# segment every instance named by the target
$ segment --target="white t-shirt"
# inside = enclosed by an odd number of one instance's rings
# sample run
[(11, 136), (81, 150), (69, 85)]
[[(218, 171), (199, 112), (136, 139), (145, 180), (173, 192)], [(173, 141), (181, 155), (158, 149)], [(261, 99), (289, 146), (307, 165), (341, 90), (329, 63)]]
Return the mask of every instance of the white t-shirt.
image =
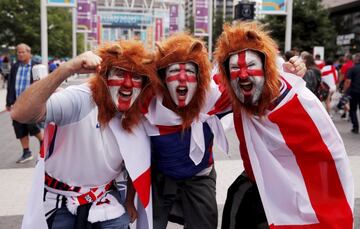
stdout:
[(101, 127), (98, 121), (98, 109), (91, 96), (91, 91), (88, 84), (84, 84), (76, 86), (71, 86), (59, 92), (53, 94), (47, 102), (46, 106), (47, 108), (46, 123), (54, 122), (58, 127), (55, 134), (53, 150), (49, 150), (48, 157), (45, 164), (45, 170), (51, 176), (71, 186), (91, 187), (103, 185), (114, 179), (121, 173), (123, 158), (113, 132), (109, 126)]

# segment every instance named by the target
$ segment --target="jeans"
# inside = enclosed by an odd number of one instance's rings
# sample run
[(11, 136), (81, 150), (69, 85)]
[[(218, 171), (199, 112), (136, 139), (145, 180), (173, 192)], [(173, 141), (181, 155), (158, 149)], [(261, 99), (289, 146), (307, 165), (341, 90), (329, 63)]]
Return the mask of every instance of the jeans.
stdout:
[[(52, 221), (51, 225), (49, 225), (49, 229), (65, 229), (74, 228), (76, 218), (77, 217), (72, 214), (69, 211), (65, 205), (62, 206), (62, 207), (57, 210), (56, 211), (51, 217)], [(107, 229), (128, 229), (129, 223), (130, 223), (130, 219), (129, 215), (126, 213), (121, 216), (117, 218), (93, 224), (96, 228)], [(48, 223), (49, 224), (49, 220)]]
[[(51, 227), (49, 224), (49, 229), (65, 229), (74, 228), (76, 217), (69, 212), (66, 206), (62, 206), (61, 208), (56, 211), (52, 217), (54, 217), (53, 220)], [(128, 229), (128, 226), (130, 222), (130, 219), (127, 213), (126, 213), (121, 216), (117, 218), (110, 220), (105, 221), (96, 223), (97, 227), (95, 228), (108, 229)]]

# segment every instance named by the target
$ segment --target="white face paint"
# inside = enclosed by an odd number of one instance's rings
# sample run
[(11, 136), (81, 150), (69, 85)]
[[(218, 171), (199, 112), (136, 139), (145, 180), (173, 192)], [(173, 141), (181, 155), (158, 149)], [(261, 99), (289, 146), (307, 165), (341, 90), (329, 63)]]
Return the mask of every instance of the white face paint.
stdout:
[(132, 72), (127, 71), (123, 69), (113, 67), (110, 71), (108, 76), (107, 83), (110, 93), (114, 103), (119, 111), (123, 112), (128, 110), (132, 105), (141, 92), (142, 88), (143, 77)]
[(197, 69), (195, 64), (191, 62), (181, 63), (171, 65), (166, 68), (166, 75), (165, 79), (168, 90), (172, 99), (178, 107), (184, 107), (188, 105), (193, 97), (196, 91), (197, 87)]
[(260, 56), (257, 52), (250, 50), (245, 50), (238, 53), (231, 55), (229, 61), (230, 79), (230, 83), (233, 90), (239, 100), (244, 104), (252, 105), (256, 105), (258, 102), (263, 90), (265, 79), (263, 69), (263, 64)]

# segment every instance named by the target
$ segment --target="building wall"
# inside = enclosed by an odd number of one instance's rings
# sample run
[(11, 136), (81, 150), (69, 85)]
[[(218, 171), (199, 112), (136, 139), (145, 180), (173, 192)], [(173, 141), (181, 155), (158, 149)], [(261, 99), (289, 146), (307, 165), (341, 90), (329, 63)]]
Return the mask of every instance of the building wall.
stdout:
[(330, 18), (334, 25), (337, 33), (338, 54), (341, 55), (349, 52), (352, 53), (360, 52), (360, 0), (322, 0), (323, 5), (328, 8), (330, 12)]

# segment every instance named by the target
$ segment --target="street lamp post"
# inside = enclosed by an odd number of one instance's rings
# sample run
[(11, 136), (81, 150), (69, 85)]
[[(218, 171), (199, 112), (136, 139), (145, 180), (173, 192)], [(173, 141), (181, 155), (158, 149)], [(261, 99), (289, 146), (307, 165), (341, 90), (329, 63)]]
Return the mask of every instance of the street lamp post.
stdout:
[(48, 40), (47, 21), (47, 13), (46, 0), (41, 0), (40, 10), (41, 12), (41, 48), (42, 64), (45, 64), (43, 65), (48, 66)]
[(291, 50), (291, 46), (292, 32), (292, 23), (293, 5), (293, 1), (291, 0), (287, 0), (287, 7), (286, 24), (285, 41), (285, 48), (284, 52)]

